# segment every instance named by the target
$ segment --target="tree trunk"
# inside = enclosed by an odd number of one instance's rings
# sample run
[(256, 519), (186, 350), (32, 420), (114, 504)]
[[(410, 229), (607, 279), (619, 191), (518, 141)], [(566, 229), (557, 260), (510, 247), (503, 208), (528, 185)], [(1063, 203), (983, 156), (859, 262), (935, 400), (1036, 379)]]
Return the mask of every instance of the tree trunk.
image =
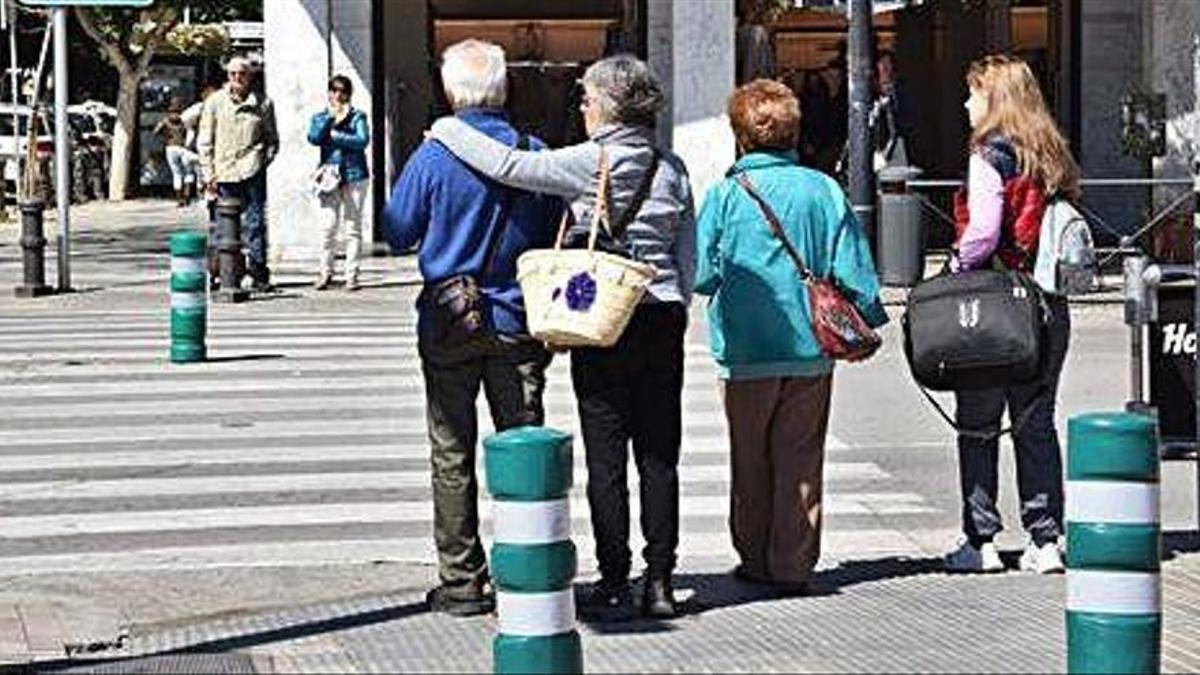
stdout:
[(135, 72), (120, 72), (117, 105), (117, 118), (112, 141), (112, 151), (109, 180), (109, 199), (115, 201), (125, 200), (129, 195), (129, 189), (135, 164), (134, 151), (137, 145), (135, 141), (138, 130), (138, 104), (139, 86), (143, 75)]

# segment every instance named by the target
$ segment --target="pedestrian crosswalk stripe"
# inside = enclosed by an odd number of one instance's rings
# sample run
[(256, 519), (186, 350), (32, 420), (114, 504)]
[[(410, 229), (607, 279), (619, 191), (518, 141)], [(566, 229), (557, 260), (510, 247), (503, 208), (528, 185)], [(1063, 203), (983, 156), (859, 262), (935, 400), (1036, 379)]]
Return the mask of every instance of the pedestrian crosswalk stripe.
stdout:
[[(301, 567), (371, 563), (402, 563), (432, 565), (437, 556), (431, 532), (427, 537), (322, 541), (261, 542), (152, 548), (127, 551), (37, 555), (0, 558), (0, 576), (20, 576), (70, 573), (74, 574), (217, 569), (235, 567)], [(918, 555), (920, 551), (910, 540), (891, 529), (840, 531), (827, 529), (823, 534), (822, 553), (833, 558), (849, 552), (871, 551), (880, 556)], [(719, 558), (731, 564), (735, 559), (727, 531), (699, 533), (681, 532), (679, 556), (684, 561), (701, 558)], [(572, 535), (578, 550), (581, 576), (591, 574), (595, 569), (594, 542), (589, 532), (577, 530)], [(633, 542), (636, 548), (637, 537), (635, 520)], [(485, 544), (490, 544), (490, 537), (484, 535)]]
[[(0, 550), (0, 574), (340, 564), (386, 561), (435, 565), (424, 389), (412, 311), (326, 314), (219, 305), (210, 308), (209, 345), (213, 361), (184, 367), (167, 364), (168, 325), (166, 294), (153, 311), (69, 314), (33, 312), (0, 319), (0, 536), (10, 544)], [(729, 449), (719, 383), (707, 345), (693, 341), (686, 345), (683, 432), (680, 472), (680, 558), (735, 560), (725, 525), (729, 507)], [(852, 446), (831, 434), (827, 441), (825, 515), (867, 523), (882, 516), (921, 517), (936, 510), (919, 495), (896, 489), (889, 473), (875, 462), (840, 460)], [(548, 424), (575, 434), (572, 524), (584, 574), (595, 570), (585, 488), (587, 473), (570, 376), (570, 356), (554, 358), (545, 397)], [(827, 530), (823, 537), (824, 553), (867, 547), (885, 556), (913, 553), (912, 542), (891, 530)], [(631, 504), (631, 547), (640, 548), (638, 473), (631, 458), (628, 469)], [(493, 430), (482, 390), (478, 398), (480, 440)], [(483, 537), (490, 544), (490, 500), (480, 499)], [(478, 476), (485, 482), (480, 449)]]
[[(248, 492), (307, 492), (425, 487), (431, 483), (429, 471), (373, 471), (369, 472), (323, 473), (282, 473), (266, 475), (223, 475), (219, 476), (132, 478), (93, 480), (56, 480), (29, 482), (4, 482), (5, 473), (0, 473), (0, 503), (49, 499), (77, 499), (243, 493)], [(845, 481), (886, 479), (888, 475), (872, 463), (831, 463), (826, 466), (826, 482), (834, 484)], [(730, 472), (727, 464), (714, 465), (684, 465), (679, 468), (679, 479), (684, 482), (729, 482)], [(586, 474), (581, 464), (576, 473), (581, 485), (586, 481)], [(630, 473), (630, 484), (637, 485), (636, 473)]]
[[(434, 511), (431, 502), (393, 502), (371, 503), (304, 504), (281, 506), (254, 506), (223, 509), (219, 508), (0, 517), (0, 531), (9, 539), (73, 536), (83, 533), (100, 534), (116, 534), (140, 532), (195, 530), (234, 527), (280, 527), (307, 524), (329, 524), (425, 522)], [(827, 515), (913, 515), (933, 512), (920, 495), (912, 493), (859, 493), (850, 495), (825, 494), (822, 511)], [(727, 496), (692, 497), (681, 500), (680, 512), (692, 516), (710, 516), (723, 517), (728, 514), (729, 500)], [(571, 509), (574, 519), (586, 520), (589, 513), (586, 497), (573, 493)], [(490, 521), (489, 499), (481, 497), (481, 520)], [(635, 495), (630, 497), (631, 513), (637, 513), (639, 501)]]

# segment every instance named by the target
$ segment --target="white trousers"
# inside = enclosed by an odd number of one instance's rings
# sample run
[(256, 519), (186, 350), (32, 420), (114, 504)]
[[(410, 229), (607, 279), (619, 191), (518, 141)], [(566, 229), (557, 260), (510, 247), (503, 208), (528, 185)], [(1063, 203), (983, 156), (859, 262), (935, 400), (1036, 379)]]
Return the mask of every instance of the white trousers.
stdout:
[(166, 160), (172, 175), (174, 188), (177, 192), (185, 185), (195, 181), (195, 169), (198, 157), (195, 153), (182, 146), (167, 146), (165, 150)]
[(345, 270), (347, 279), (356, 279), (359, 273), (362, 236), (362, 214), (368, 181), (364, 180), (359, 182), (343, 184), (334, 192), (322, 198), (322, 207), (326, 210), (323, 236), (320, 274), (332, 276), (337, 246), (337, 236), (340, 223), (345, 223), (346, 239), (346, 259)]

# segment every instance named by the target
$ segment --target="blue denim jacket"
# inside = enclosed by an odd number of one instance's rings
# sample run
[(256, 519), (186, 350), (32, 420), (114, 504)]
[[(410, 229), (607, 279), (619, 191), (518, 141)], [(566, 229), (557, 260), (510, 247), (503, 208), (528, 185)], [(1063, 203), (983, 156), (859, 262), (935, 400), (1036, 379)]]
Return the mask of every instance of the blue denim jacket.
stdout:
[(312, 117), (308, 137), (309, 143), (320, 147), (320, 165), (334, 163), (339, 166), (343, 183), (353, 183), (366, 180), (369, 176), (365, 151), (370, 142), (370, 134), (366, 114), (360, 110), (352, 108), (350, 112), (341, 123), (335, 125), (333, 117), (326, 111), (319, 112)]

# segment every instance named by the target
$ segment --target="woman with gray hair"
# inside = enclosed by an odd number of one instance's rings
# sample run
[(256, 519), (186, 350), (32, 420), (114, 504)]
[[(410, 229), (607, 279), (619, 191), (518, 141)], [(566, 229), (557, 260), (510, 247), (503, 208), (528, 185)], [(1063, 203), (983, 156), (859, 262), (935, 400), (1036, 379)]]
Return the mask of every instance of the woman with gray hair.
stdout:
[(629, 505), (626, 470), (630, 440), (640, 477), (641, 527), (646, 540), (642, 611), (651, 617), (670, 618), (677, 614), (671, 582), (678, 540), (678, 464), (680, 447), (684, 335), (694, 273), (695, 247), (694, 207), (685, 166), (677, 156), (654, 146), (654, 124), (663, 95), (645, 62), (624, 54), (599, 61), (584, 72), (582, 109), (588, 141), (553, 151), (525, 152), (497, 143), (452, 117), (435, 122), (430, 135), (466, 163), (497, 181), (514, 187), (568, 198), (574, 221), (567, 234), (568, 245), (586, 241), (596, 199), (601, 161), (608, 161), (611, 173), (609, 196), (612, 230), (601, 237), (602, 248), (654, 266), (658, 274), (619, 341), (611, 348), (574, 349), (571, 367), (588, 467), (588, 496), (601, 578), (582, 607), (585, 618), (616, 621), (632, 619), (634, 611), (630, 586)]

